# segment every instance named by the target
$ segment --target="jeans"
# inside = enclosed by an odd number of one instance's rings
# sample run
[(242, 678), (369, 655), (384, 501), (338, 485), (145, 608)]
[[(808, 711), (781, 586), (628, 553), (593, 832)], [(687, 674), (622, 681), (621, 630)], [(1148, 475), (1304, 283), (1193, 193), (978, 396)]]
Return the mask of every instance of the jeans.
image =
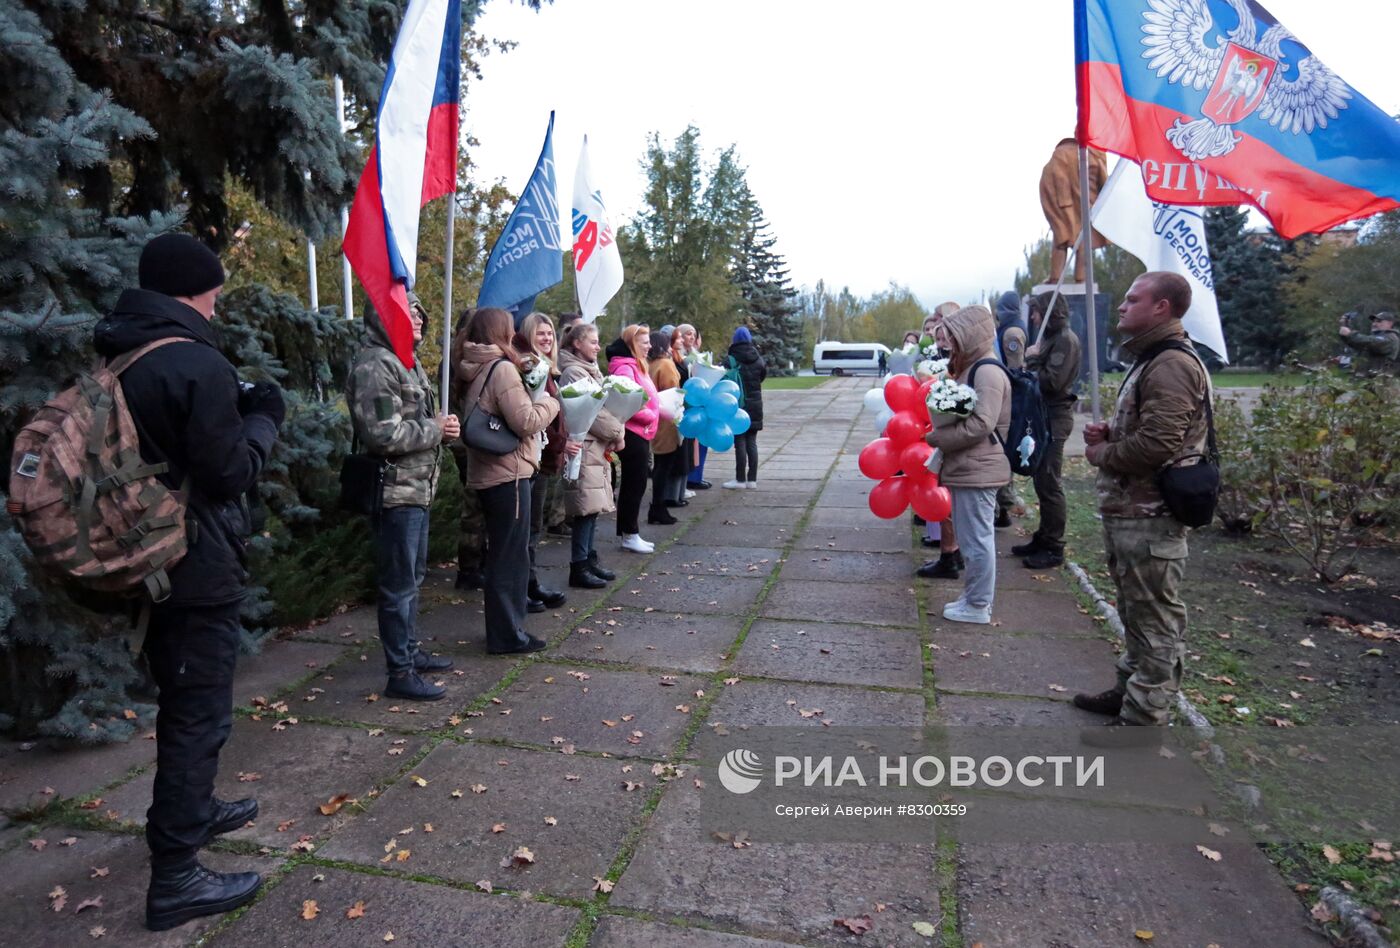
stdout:
[(158, 690), (157, 767), (147, 819), (146, 836), (154, 868), (178, 870), (192, 866), (212, 821), (214, 788), (219, 754), (231, 731), (233, 702), (232, 685), (240, 634), (240, 602), (211, 607), (153, 608), (144, 649)]
[(641, 503), (647, 487), (650, 441), (627, 429), (623, 450), (618, 454), (621, 470), (619, 494), (617, 499), (616, 532), (620, 537), (639, 533), (638, 521)]
[(704, 479), (704, 468), (708, 450), (706, 446), (700, 445), (698, 449), (699, 453), (698, 460), (691, 469), (688, 476), (688, 484), (693, 485), (701, 483)]
[(589, 560), (594, 549), (594, 543), (598, 514), (592, 514), (574, 518), (572, 523), (571, 538), (571, 563), (582, 563)]
[(966, 563), (963, 598), (970, 606), (990, 609), (993, 603), (996, 574), (995, 536), (995, 523), (997, 488), (952, 488), (952, 517), (958, 541)]
[(736, 480), (740, 482), (757, 482), (758, 452), (756, 438), (757, 432), (749, 431), (735, 437), (734, 447), (736, 459)]
[(429, 509), (421, 506), (394, 506), (383, 509), (375, 520), (378, 603), (378, 630), (389, 676), (411, 671), (413, 655), (418, 645), (414, 636), (420, 588), (426, 576), (429, 528)]
[(531, 480), (518, 479), (478, 491), (485, 517), (488, 551), (484, 572), (485, 625), (488, 650), (512, 650), (528, 640), (524, 630), (530, 573), (529, 540), (531, 516)]

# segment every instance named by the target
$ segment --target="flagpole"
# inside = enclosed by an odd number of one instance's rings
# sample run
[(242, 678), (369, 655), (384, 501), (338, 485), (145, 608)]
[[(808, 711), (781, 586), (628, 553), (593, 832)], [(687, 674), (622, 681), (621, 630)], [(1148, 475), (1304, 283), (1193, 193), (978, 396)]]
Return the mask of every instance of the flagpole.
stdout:
[[(340, 218), (342, 234), (342, 251), (341, 258), (343, 301), (344, 316), (348, 320), (353, 319), (353, 276), (350, 262), (343, 252), (344, 235), (348, 229), (349, 217), (348, 206), (342, 205), (340, 209)], [(344, 85), (342, 79), (337, 73), (333, 79), (337, 123), (342, 135), (346, 133)]]
[[(1089, 169), (1087, 148), (1081, 143), (1079, 149), (1079, 171), (1081, 195), (1082, 232), (1079, 241), (1080, 250), (1088, 249), (1085, 256), (1086, 290), (1086, 329), (1089, 358), (1092, 421), (1097, 424), (1101, 420), (1095, 291), (1091, 207), (1089, 188)], [(1049, 314), (1045, 313), (1043, 322), (1048, 322)]]
[(443, 322), (442, 349), (440, 378), (441, 394), (440, 406), (443, 414), (452, 414), (451, 408), (448, 404), (448, 393), (451, 363), (453, 272), (455, 224), (455, 190), (448, 194), (445, 251)]

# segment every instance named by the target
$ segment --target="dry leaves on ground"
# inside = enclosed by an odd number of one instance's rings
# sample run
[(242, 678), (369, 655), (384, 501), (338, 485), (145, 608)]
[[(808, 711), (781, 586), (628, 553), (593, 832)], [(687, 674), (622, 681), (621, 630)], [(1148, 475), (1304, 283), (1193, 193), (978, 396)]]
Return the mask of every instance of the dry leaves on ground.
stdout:
[(844, 927), (852, 933), (857, 935), (861, 935), (870, 931), (873, 927), (873, 922), (869, 915), (860, 916), (845, 918), (838, 918), (834, 920), (833, 925), (839, 927)]

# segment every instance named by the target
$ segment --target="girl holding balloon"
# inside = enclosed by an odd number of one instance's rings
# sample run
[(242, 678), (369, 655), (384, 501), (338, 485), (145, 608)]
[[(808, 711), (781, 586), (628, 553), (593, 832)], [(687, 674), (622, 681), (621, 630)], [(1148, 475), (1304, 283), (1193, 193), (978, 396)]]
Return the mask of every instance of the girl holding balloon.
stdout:
[(654, 553), (654, 545), (640, 537), (638, 522), (641, 504), (647, 485), (651, 443), (656, 434), (659, 421), (659, 408), (656, 388), (648, 374), (646, 354), (650, 346), (649, 327), (643, 323), (625, 326), (619, 338), (609, 344), (605, 352), (609, 360), (609, 374), (626, 377), (641, 386), (648, 394), (647, 404), (627, 421), (624, 447), (618, 455), (621, 471), (617, 508), (616, 530), (624, 550), (637, 553)]

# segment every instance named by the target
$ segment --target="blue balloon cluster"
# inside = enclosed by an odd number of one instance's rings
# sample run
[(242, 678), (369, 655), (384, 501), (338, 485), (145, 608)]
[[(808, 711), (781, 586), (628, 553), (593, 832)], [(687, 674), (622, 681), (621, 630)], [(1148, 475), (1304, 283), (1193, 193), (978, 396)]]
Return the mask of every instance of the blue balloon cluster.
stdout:
[(739, 402), (740, 388), (733, 380), (723, 379), (712, 385), (702, 378), (690, 378), (684, 385), (685, 411), (677, 427), (682, 437), (695, 438), (711, 451), (722, 452), (730, 450), (733, 446), (735, 436), (748, 432), (752, 421)]

